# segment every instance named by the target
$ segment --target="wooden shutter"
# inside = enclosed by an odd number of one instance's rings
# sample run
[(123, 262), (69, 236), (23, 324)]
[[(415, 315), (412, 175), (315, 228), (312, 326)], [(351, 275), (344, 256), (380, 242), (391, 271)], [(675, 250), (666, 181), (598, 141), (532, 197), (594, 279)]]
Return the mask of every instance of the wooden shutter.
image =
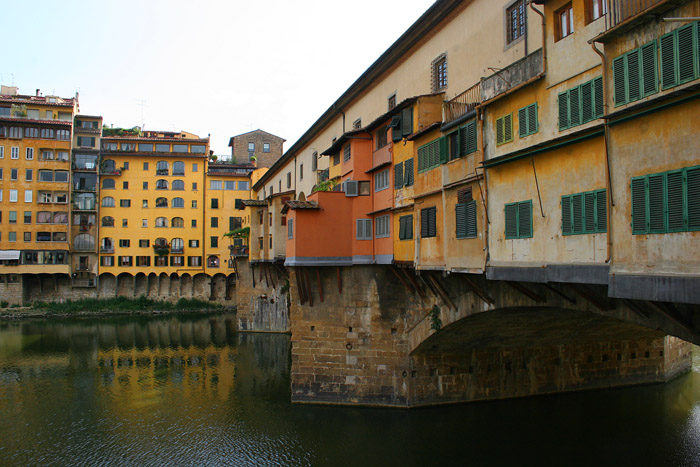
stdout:
[(561, 200), (562, 216), (562, 235), (568, 235), (572, 234), (571, 221), (571, 196), (563, 196)]
[(593, 80), (594, 86), (594, 101), (595, 117), (598, 118), (602, 117), (604, 114), (604, 101), (603, 82), (602, 77), (598, 77)]
[(518, 123), (519, 127), (518, 131), (519, 133), (519, 137), (522, 138), (528, 135), (527, 114), (527, 108), (521, 108), (518, 112)]
[(645, 97), (658, 92), (657, 58), (656, 48), (658, 44), (654, 41), (641, 48), (641, 68), (642, 78), (643, 96)]
[(439, 161), (442, 165), (448, 161), (448, 144), (447, 137), (444, 136), (439, 138)]
[(467, 237), (466, 214), (466, 204), (456, 204), (456, 238), (460, 239)]
[(527, 201), (518, 203), (518, 237), (521, 238), (532, 237), (532, 201)]
[(406, 238), (406, 216), (403, 216), (399, 218), (399, 239), (402, 240)]
[(695, 79), (697, 75), (696, 66), (696, 55), (694, 47), (694, 32), (695, 24), (690, 24), (677, 30), (677, 45), (678, 67), (678, 73), (679, 83), (681, 84)]
[(401, 131), (402, 136), (406, 136), (410, 135), (413, 131), (412, 132), (413, 124), (413, 112), (411, 107), (402, 110), (401, 120), (402, 132)]
[(583, 194), (577, 194), (571, 196), (572, 202), (572, 234), (580, 234), (584, 232), (583, 217)]
[(414, 179), (414, 159), (412, 158), (404, 161), (404, 186), (412, 186)]
[(402, 140), (402, 124), (400, 115), (395, 115), (397, 116), (392, 117), (391, 125), (392, 129), (392, 141), (395, 142)]
[(513, 204), (507, 204), (505, 207), (505, 233), (506, 239), (512, 239), (518, 237), (518, 224), (517, 220), (518, 211), (518, 207), (517, 202)]
[(428, 209), (422, 209), (421, 212), (421, 238), (425, 238), (429, 236), (429, 220)]
[(646, 182), (645, 177), (640, 177), (632, 179), (631, 186), (631, 193), (632, 197), (631, 201), (632, 223), (632, 228), (633, 234), (642, 234), (648, 232), (646, 209)]
[(511, 142), (513, 138), (513, 129), (512, 114), (509, 114), (503, 117), (504, 121), (504, 142)]
[(569, 128), (568, 107), (568, 92), (563, 92), (558, 95), (558, 112), (559, 130), (563, 130)]
[(595, 192), (588, 192), (583, 195), (584, 201), (584, 225), (585, 233), (594, 233), (596, 230), (596, 225), (595, 218), (596, 214), (595, 203)]
[(687, 222), (688, 230), (700, 230), (700, 167), (686, 170), (686, 178)]
[(504, 123), (503, 118), (500, 118), (496, 120), (496, 141), (497, 145), (503, 144), (504, 142)]
[(686, 230), (685, 221), (685, 214), (683, 186), (683, 171), (674, 171), (666, 173), (667, 191), (668, 232), (676, 232)]
[(639, 67), (640, 63), (639, 56), (639, 49), (630, 52), (626, 55), (627, 65), (628, 95), (628, 101), (637, 101), (641, 96), (641, 92), (640, 71)]
[(665, 233), (665, 203), (664, 174), (648, 175), (648, 201), (649, 223), (649, 233)]
[(613, 70), (614, 92), (614, 101), (616, 107), (627, 102), (626, 83), (625, 56), (623, 55), (613, 59)]
[(580, 88), (581, 90), (582, 114), (582, 118), (583, 122), (587, 122), (593, 120), (595, 116), (595, 113), (593, 97), (593, 81), (589, 81), (589, 82), (582, 84)]
[(472, 200), (466, 204), (466, 236), (469, 238), (475, 238), (477, 235), (477, 226), (476, 205), (476, 201)]
[(404, 173), (404, 169), (403, 162), (396, 164), (394, 168), (394, 179), (395, 189), (399, 189), (403, 187), (404, 183), (403, 178)]
[(472, 188), (470, 187), (459, 190), (457, 193), (457, 200), (458, 204), (463, 204), (473, 200)]
[(662, 89), (666, 89), (678, 85), (675, 55), (676, 43), (674, 32), (661, 36), (660, 41), (661, 63), (661, 73)]
[(538, 104), (534, 103), (527, 107), (528, 132), (528, 134), (535, 134), (538, 130)]
[(460, 146), (460, 157), (476, 151), (476, 121), (471, 121), (464, 126), (459, 130)]
[(569, 118), (570, 126), (575, 126), (581, 124), (580, 103), (580, 88), (576, 87), (569, 91), (569, 111), (570, 113)]
[(607, 195), (606, 190), (598, 190), (596, 193), (596, 232), (607, 232)]

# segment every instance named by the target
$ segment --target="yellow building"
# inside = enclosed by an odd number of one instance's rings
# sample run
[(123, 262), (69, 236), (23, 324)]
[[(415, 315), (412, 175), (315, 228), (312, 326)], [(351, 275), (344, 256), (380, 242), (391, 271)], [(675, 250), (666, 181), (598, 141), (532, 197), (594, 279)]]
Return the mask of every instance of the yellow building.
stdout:
[(99, 225), (100, 275), (143, 274), (192, 275), (204, 272), (204, 200), (206, 165), (209, 152), (209, 140), (186, 132), (181, 133), (149, 131), (141, 133), (138, 129), (116, 131), (105, 128), (102, 140), (102, 160), (100, 166), (100, 190)]
[(0, 92), (0, 217), (0, 277), (2, 282), (23, 283), (39, 279), (39, 274), (59, 274), (67, 276), (70, 272), (69, 252), (70, 166), (71, 134), (73, 114), (78, 106), (77, 98), (62, 98), (55, 96), (41, 96), (38, 90), (36, 96), (20, 95), (17, 89), (3, 86)]

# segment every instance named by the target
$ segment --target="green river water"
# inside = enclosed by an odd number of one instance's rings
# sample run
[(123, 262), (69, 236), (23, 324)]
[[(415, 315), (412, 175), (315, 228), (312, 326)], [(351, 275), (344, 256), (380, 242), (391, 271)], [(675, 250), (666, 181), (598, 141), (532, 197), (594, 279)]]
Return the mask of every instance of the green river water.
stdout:
[(88, 465), (119, 466), (185, 465), (189, 466), (248, 465), (408, 466), (469, 465), (700, 466), (700, 353), (694, 348), (694, 371), (666, 384), (410, 410), (291, 405), (290, 400), (290, 336), (235, 333), (231, 315), (171, 315), (165, 316), (0, 322), (0, 466)]

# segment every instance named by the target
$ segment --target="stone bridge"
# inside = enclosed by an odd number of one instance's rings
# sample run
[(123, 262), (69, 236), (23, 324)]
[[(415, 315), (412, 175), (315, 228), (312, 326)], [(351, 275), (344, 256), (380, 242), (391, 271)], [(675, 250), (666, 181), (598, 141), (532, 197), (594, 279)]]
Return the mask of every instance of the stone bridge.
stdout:
[[(257, 264), (239, 284), (239, 330), (278, 331), (264, 326), (280, 325), (279, 315), (288, 307), (288, 328), (292, 335), (292, 399), (296, 402), (376, 405), (404, 407), (503, 398), (666, 381), (690, 368), (690, 342), (700, 343), (700, 324), (697, 306), (609, 299), (604, 286), (556, 283), (539, 284), (504, 281), (487, 281), (483, 276), (463, 274), (444, 275), (436, 271), (417, 271), (390, 266), (310, 267), (286, 268)], [(251, 289), (251, 271), (255, 273), (256, 287)]]

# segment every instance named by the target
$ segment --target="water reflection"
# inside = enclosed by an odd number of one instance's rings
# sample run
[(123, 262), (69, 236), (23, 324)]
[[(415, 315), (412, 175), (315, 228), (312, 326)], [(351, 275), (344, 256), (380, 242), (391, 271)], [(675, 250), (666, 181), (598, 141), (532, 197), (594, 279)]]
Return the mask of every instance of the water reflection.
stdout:
[(226, 315), (180, 316), (0, 323), (0, 465), (454, 465), (503, 465), (509, 463), (547, 465), (700, 465), (700, 355), (695, 348), (695, 371), (668, 384), (407, 411), (291, 405), (289, 388), (290, 342), (288, 335), (236, 334), (232, 317)]

